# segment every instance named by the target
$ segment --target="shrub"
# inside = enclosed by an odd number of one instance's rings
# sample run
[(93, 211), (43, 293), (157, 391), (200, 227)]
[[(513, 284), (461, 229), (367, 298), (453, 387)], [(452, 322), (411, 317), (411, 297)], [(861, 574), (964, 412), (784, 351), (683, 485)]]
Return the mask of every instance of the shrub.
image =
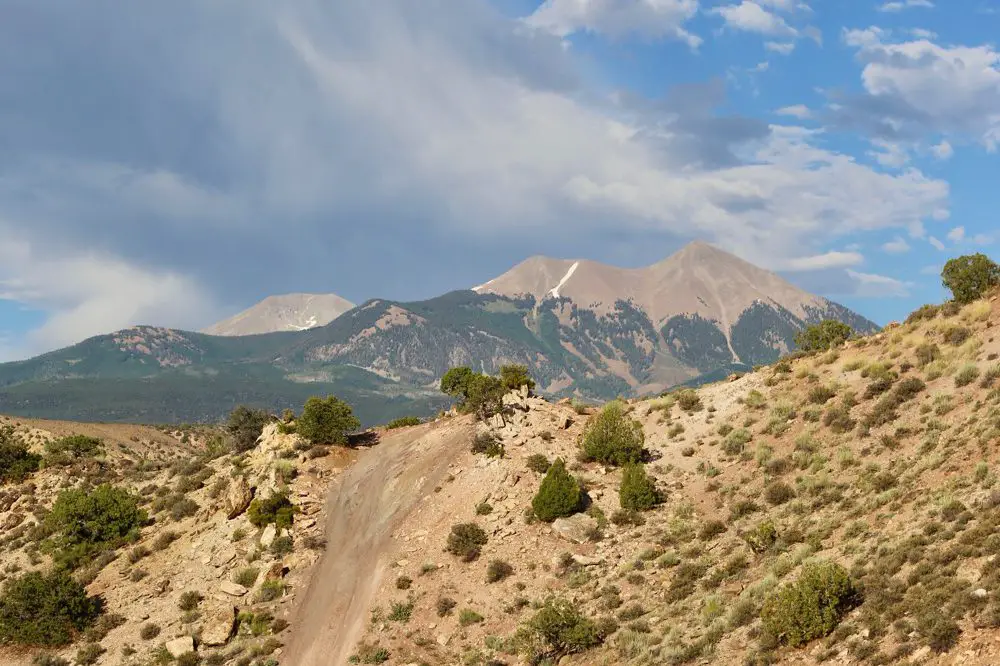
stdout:
[(778, 481), (767, 486), (764, 493), (766, 502), (774, 506), (780, 505), (789, 501), (795, 497), (795, 491), (786, 483)]
[(945, 265), (942, 271), (942, 284), (951, 291), (955, 300), (959, 303), (968, 303), (981, 297), (991, 288), (1000, 284), (1000, 267), (985, 255), (980, 253), (950, 259)]
[(137, 540), (140, 528), (148, 519), (146, 512), (138, 507), (137, 499), (124, 489), (105, 484), (88, 491), (78, 489), (65, 490), (58, 496), (46, 521), (48, 527), (57, 534), (53, 538), (53, 544), (60, 549), (55, 556), (57, 563), (74, 569), (86, 559), (101, 551), (114, 549), (125, 543)]
[(979, 376), (980, 372), (977, 366), (971, 364), (962, 367), (956, 374), (954, 378), (954, 383), (956, 387), (964, 387), (974, 382)]
[(828, 409), (823, 418), (823, 423), (836, 433), (843, 433), (848, 432), (854, 428), (855, 422), (850, 415), (849, 409), (845, 404), (840, 404)]
[(551, 463), (545, 455), (540, 453), (538, 454), (533, 454), (527, 458), (526, 463), (527, 468), (532, 471), (540, 474), (544, 474), (549, 470)]
[(79, 648), (74, 660), (77, 666), (92, 666), (97, 663), (99, 658), (105, 651), (101, 645), (96, 643), (89, 643)]
[(203, 598), (199, 592), (195, 591), (187, 591), (182, 594), (178, 603), (178, 608), (183, 611), (191, 611), (196, 609)]
[(836, 393), (832, 388), (825, 386), (815, 386), (810, 391), (807, 398), (810, 403), (822, 405), (826, 403), (836, 395)]
[(640, 462), (644, 453), (644, 433), (640, 423), (627, 415), (624, 402), (613, 401), (605, 405), (602, 409), (588, 424), (583, 437), (583, 452), (586, 459), (612, 465), (621, 465)]
[(476, 374), (469, 383), (467, 396), (464, 402), (464, 408), (468, 411), (475, 414), (480, 420), (485, 420), (504, 411), (503, 398), (507, 391), (502, 381), (498, 378), (486, 375)]
[(564, 655), (580, 653), (600, 644), (603, 639), (596, 624), (581, 613), (572, 602), (561, 598), (550, 598), (543, 605), (518, 633), (522, 642), (529, 645), (528, 651), (533, 653), (533, 663), (538, 663), (542, 657), (550, 656), (554, 662)]
[(926, 640), (929, 647), (936, 653), (943, 653), (948, 651), (957, 643), (961, 630), (953, 619), (945, 615), (941, 611), (933, 610), (923, 614), (918, 618), (917, 627), (918, 631)]
[(686, 389), (677, 393), (676, 399), (679, 407), (686, 412), (693, 412), (701, 409), (702, 405), (700, 397), (697, 392), (692, 389)]
[(414, 416), (407, 416), (392, 420), (384, 427), (388, 430), (397, 429), (399, 428), (416, 426), (422, 424), (422, 420), (418, 417)]
[(440, 384), (440, 388), (441, 392), (464, 401), (468, 397), (469, 391), (469, 387), (475, 374), (469, 367), (463, 367), (450, 368), (442, 378)]
[(287, 528), (291, 526), (298, 508), (292, 504), (288, 497), (287, 493), (277, 492), (266, 498), (258, 498), (253, 500), (249, 506), (247, 515), (251, 524), (258, 528), (274, 523), (277, 528)]
[(396, 579), (396, 588), (400, 590), (408, 590), (412, 585), (412, 578), (403, 574)]
[(513, 574), (513, 567), (505, 561), (501, 560), (493, 560), (487, 565), (486, 583), (495, 583), (503, 580)]
[(271, 580), (266, 580), (261, 586), (256, 596), (258, 602), (268, 602), (279, 598), (285, 594), (285, 583), (281, 580), (273, 579)]
[(809, 326), (795, 336), (794, 341), (798, 348), (804, 351), (822, 351), (841, 345), (852, 335), (853, 331), (850, 326), (840, 321), (828, 319), (815, 325)]
[(726, 524), (718, 520), (709, 520), (703, 524), (699, 531), (699, 538), (705, 541), (708, 541), (721, 534), (725, 533), (727, 530)]
[(761, 554), (767, 552), (777, 541), (777, 529), (772, 521), (766, 520), (759, 524), (752, 530), (742, 535), (743, 539), (754, 553)]
[(462, 558), (466, 562), (474, 560), (479, 556), (482, 546), (487, 543), (488, 538), (484, 530), (474, 523), (455, 524), (451, 530), (447, 542), (447, 551)]
[(57, 571), (47, 574), (31, 572), (7, 581), (0, 596), (0, 643), (40, 646), (57, 646), (69, 644), (77, 633), (92, 625), (102, 611), (102, 604), (99, 598), (88, 597), (85, 588), (64, 571)]
[(582, 491), (578, 482), (566, 469), (565, 464), (559, 457), (552, 465), (543, 479), (538, 492), (532, 500), (532, 511), (537, 518), (546, 522), (550, 522), (560, 517), (571, 515), (580, 509), (582, 501)]
[(866, 388), (864, 396), (867, 400), (883, 394), (890, 390), (893, 385), (894, 379), (890, 377), (880, 377), (871, 382)]
[(509, 364), (500, 367), (500, 380), (506, 390), (517, 390), (525, 385), (531, 392), (535, 387), (535, 382), (530, 376), (527, 367), (523, 365)]
[(293, 552), (293, 541), (291, 536), (285, 535), (275, 537), (268, 549), (271, 554), (279, 557)]
[(361, 427), (360, 421), (354, 416), (351, 406), (333, 395), (322, 398), (314, 396), (306, 401), (303, 411), (296, 424), (298, 434), (308, 441), (314, 444), (332, 444), (343, 445), (347, 443), (347, 434)]
[(41, 461), (41, 456), (30, 452), (25, 444), (16, 440), (13, 427), (9, 426), (0, 426), (0, 484), (7, 483), (19, 483), (23, 481), (32, 473), (39, 469)]
[(46, 444), (46, 461), (49, 466), (63, 466), (68, 465), (82, 458), (93, 457), (103, 452), (103, 442), (99, 439), (83, 435), (71, 435)]
[(484, 618), (481, 614), (471, 609), (461, 609), (459, 613), (459, 624), (464, 627), (483, 622)]
[(750, 431), (744, 428), (731, 431), (725, 438), (722, 447), (724, 452), (728, 455), (738, 455), (743, 452), (745, 446), (752, 438)]
[(237, 570), (233, 575), (233, 582), (247, 588), (253, 587), (257, 579), (259, 573), (259, 569), (254, 567), (247, 567)]
[(622, 509), (630, 511), (642, 511), (649, 510), (662, 501), (653, 481), (647, 474), (644, 466), (640, 464), (630, 464), (625, 466), (619, 491), (620, 504)]
[(414, 603), (403, 603), (397, 602), (392, 604), (390, 612), (387, 618), (388, 620), (397, 622), (406, 623), (411, 619), (414, 607)]
[(916, 347), (915, 352), (917, 363), (919, 367), (923, 367), (940, 358), (941, 355), (939, 347), (933, 343), (922, 343)]
[(170, 510), (171, 517), (174, 521), (178, 521), (184, 518), (192, 516), (198, 511), (199, 505), (195, 502), (187, 497), (183, 497), (172, 506)]
[(938, 314), (940, 307), (932, 304), (925, 304), (909, 314), (905, 321), (907, 324), (921, 321), (922, 320), (933, 320)]
[(439, 597), (436, 603), (436, 611), (439, 617), (443, 617), (449, 615), (458, 603), (453, 599), (446, 597)]
[(971, 337), (972, 333), (970, 329), (960, 326), (952, 326), (945, 330), (943, 334), (944, 340), (952, 346), (958, 346), (962, 344)]
[(475, 454), (483, 454), (490, 458), (500, 458), (504, 457), (505, 450), (503, 444), (496, 435), (491, 432), (480, 432), (475, 435), (471, 448), (471, 452)]
[(840, 621), (841, 617), (858, 603), (859, 595), (846, 570), (835, 562), (807, 563), (796, 582), (784, 586), (765, 600), (761, 613), (764, 630), (770, 635), (794, 647), (831, 633)]
[(244, 405), (240, 405), (231, 412), (226, 425), (226, 429), (232, 440), (234, 450), (238, 452), (248, 451), (254, 448), (265, 427), (272, 419), (271, 415), (265, 410), (259, 409), (254, 409)]

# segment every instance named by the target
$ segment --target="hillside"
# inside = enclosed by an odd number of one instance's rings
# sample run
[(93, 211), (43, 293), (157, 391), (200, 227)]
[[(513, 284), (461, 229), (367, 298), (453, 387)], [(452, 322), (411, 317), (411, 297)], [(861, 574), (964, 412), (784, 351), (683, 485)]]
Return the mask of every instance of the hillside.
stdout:
[[(697, 390), (629, 404), (629, 415), (641, 424), (649, 457), (646, 469), (666, 501), (650, 511), (627, 513), (619, 505), (620, 468), (579, 460), (579, 446), (594, 410), (532, 398), (513, 398), (507, 420), (478, 428), (501, 439), (505, 456), (491, 458), (454, 446), (433, 467), (413, 460), (426, 480), (423, 489), (349, 497), (334, 488), (332, 527), (347, 523), (356, 506), (368, 516), (399, 509), (389, 539), (367, 545), (367, 555), (353, 551), (360, 534), (327, 551), (309, 588), (312, 599), (297, 614), (288, 651), (295, 665), (329, 663), (314, 655), (354, 654), (358, 663), (425, 664), (519, 664), (529, 644), (546, 653), (553, 645), (516, 632), (539, 621), (546, 599), (558, 598), (596, 624), (573, 639), (596, 643), (578, 654), (550, 652), (560, 664), (670, 664), (863, 663), (994, 664), (1000, 662), (998, 548), (997, 442), (1000, 437), (1000, 312), (995, 299), (959, 308), (926, 309), (906, 324), (828, 352), (807, 355)], [(770, 638), (761, 625), (762, 606), (816, 562), (841, 564), (854, 590), (826, 634), (797, 649)], [(551, 524), (528, 519), (541, 479), (540, 464), (562, 457), (587, 491), (587, 512)], [(355, 587), (350, 608), (323, 594), (324, 583), (347, 559), (367, 561), (364, 586)], [(370, 466), (352, 469), (351, 489), (380, 484), (395, 461), (415, 455), (401, 448), (373, 450)], [(453, 526), (473, 522), (485, 531), (481, 552), (469, 562), (446, 551)], [(311, 620), (335, 609), (335, 623), (321, 627)], [(450, 424), (419, 427), (422, 439)], [(417, 505), (398, 509), (401, 498)]]
[(335, 294), (287, 294), (267, 298), (244, 311), (206, 328), (202, 332), (209, 335), (228, 336), (243, 336), (288, 331), (301, 331), (326, 325), (338, 316), (354, 307), (352, 303)]
[[(360, 451), (311, 445), (271, 424), (249, 453), (232, 453), (212, 428), (175, 431), (134, 426), (16, 421), (15, 437), (43, 456), (44, 468), (0, 487), (0, 540), (7, 579), (50, 567), (53, 501), (63, 490), (109, 482), (135, 492), (152, 519), (133, 541), (81, 566), (74, 575), (105, 600), (104, 618), (58, 655), (100, 655), (88, 663), (135, 666), (169, 663), (167, 645), (179, 663), (303, 666), (349, 663), (428, 664), (520, 664), (532, 654), (568, 665), (865, 663), (996, 664), (1000, 659), (998, 466), (1000, 462), (1000, 303), (994, 300), (919, 310), (906, 323), (827, 352), (804, 354), (715, 384), (624, 405), (643, 433), (645, 469), (663, 502), (645, 511), (621, 509), (622, 468), (579, 456), (599, 409), (511, 392), (505, 414), (482, 424), (457, 414), (381, 433), (378, 445)], [(781, 592), (825, 562), (843, 566), (838, 598), (817, 636), (794, 648), (789, 634), (772, 635), (764, 623)], [(540, 522), (531, 509), (546, 467), (560, 457), (585, 491), (571, 518)], [(286, 534), (250, 525), (245, 502), (284, 489), (301, 511)], [(45, 445), (71, 433), (102, 437), (103, 451), (77, 454)], [(482, 539), (449, 540), (454, 527), (467, 522), (483, 528)], [(33, 653), (7, 651), (2, 663), (27, 666)], [(807, 600), (792, 613), (777, 617), (810, 619)], [(568, 622), (565, 635), (531, 631)], [(469, 558), (451, 554), (478, 544)]]
[(654, 394), (677, 385), (696, 385), (771, 361), (794, 348), (794, 336), (807, 325), (829, 318), (843, 321), (862, 333), (877, 330), (875, 324), (836, 304), (801, 291), (781, 279), (706, 244), (694, 244), (659, 264), (633, 272), (592, 263), (566, 264), (535, 258), (476, 291), (458, 291), (425, 301), (406, 303), (376, 299), (343, 313), (327, 325), (303, 331), (227, 337), (142, 326), (99, 337), (24, 362), (0, 364), (0, 412), (43, 417), (142, 422), (210, 421), (223, 417), (234, 403), (245, 402), (277, 410), (300, 404), (310, 394), (337, 393), (355, 405), (365, 424), (408, 413), (431, 414), (442, 405), (435, 385), (448, 368), (463, 364), (491, 373), (507, 362), (528, 365), (543, 394), (555, 398), (571, 396), (593, 401)]

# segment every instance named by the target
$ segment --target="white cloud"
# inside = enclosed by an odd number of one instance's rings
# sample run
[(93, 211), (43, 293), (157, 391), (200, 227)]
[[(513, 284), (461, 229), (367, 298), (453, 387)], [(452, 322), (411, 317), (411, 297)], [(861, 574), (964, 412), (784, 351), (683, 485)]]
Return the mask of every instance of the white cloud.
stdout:
[(783, 55), (790, 55), (794, 50), (796, 46), (794, 42), (783, 42), (767, 41), (765, 44), (765, 50), (777, 53)]
[(920, 269), (920, 273), (923, 275), (931, 275), (940, 276), (943, 269), (943, 265), (928, 265), (930, 266), (925, 266)]
[(893, 0), (882, 4), (877, 7), (878, 11), (885, 12), (898, 12), (912, 8), (933, 8), (934, 4), (929, 0)]
[(972, 242), (977, 245), (988, 245), (992, 244), (995, 240), (995, 236), (988, 234), (977, 234), (972, 237)]
[(908, 242), (900, 236), (896, 236), (893, 240), (887, 242), (882, 245), (882, 249), (886, 252), (892, 254), (900, 254), (908, 252), (911, 248)]
[(864, 261), (864, 257), (856, 251), (847, 252), (831, 251), (823, 254), (789, 259), (777, 268), (785, 271), (796, 272), (815, 271), (859, 265)]
[(525, 20), (530, 25), (562, 37), (581, 31), (600, 33), (615, 37), (637, 34), (648, 37), (679, 39), (695, 49), (701, 44), (702, 39), (686, 30), (683, 25), (696, 15), (699, 7), (698, 0), (589, 0), (582, 2), (578, 0), (547, 0)]
[(138, 324), (162, 325), (165, 321), (177, 326), (199, 327), (209, 323), (216, 307), (198, 283), (174, 272), (146, 270), (115, 257), (92, 252), (67, 255), (53, 255), (51, 251), (21, 240), (14, 240), (16, 231), (8, 227), (8, 233), (0, 244), (0, 300), (11, 300), (46, 311), (48, 315), (42, 325), (28, 333), (24, 342), (6, 344), (7, 359), (16, 359), (75, 343), (85, 338)]
[(744, 0), (738, 5), (729, 5), (713, 8), (711, 13), (721, 16), (724, 20), (727, 27), (737, 30), (768, 35), (779, 35), (794, 36), (799, 33), (784, 21), (785, 20), (776, 14), (765, 9), (759, 4), (751, 0)]
[(871, 143), (880, 150), (873, 151), (869, 151), (868, 155), (877, 161), (880, 165), (893, 168), (901, 168), (910, 162), (910, 156), (908, 151), (905, 147), (895, 143), (876, 139)]
[(868, 273), (863, 273), (848, 269), (847, 273), (857, 284), (856, 296), (877, 298), (884, 297), (905, 297), (909, 295), (912, 283), (881, 275)]
[(962, 226), (957, 226), (950, 230), (947, 235), (947, 238), (954, 243), (958, 243), (962, 242), (965, 238), (965, 228)]
[(951, 144), (946, 140), (944, 140), (930, 148), (932, 153), (938, 160), (949, 160), (954, 154), (954, 150)]
[(921, 136), (933, 132), (955, 133), (972, 136), (993, 152), (1000, 141), (1000, 53), (990, 46), (942, 46), (925, 39), (892, 43), (888, 31), (873, 27), (862, 30), (845, 31), (845, 42), (858, 50), (858, 57), (864, 64), (861, 81), (869, 98), (861, 105), (855, 105), (850, 111), (863, 114), (884, 134)]
[(928, 242), (935, 248), (940, 251), (942, 251), (946, 248), (945, 244), (938, 239), (933, 236), (928, 237)]
[(934, 39), (938, 37), (937, 33), (930, 30), (919, 28), (914, 28), (909, 31), (916, 38), (929, 40)]
[(783, 107), (776, 110), (775, 113), (779, 115), (795, 117), (801, 119), (807, 119), (812, 117), (812, 112), (807, 106), (799, 104), (801, 105), (795, 105)]

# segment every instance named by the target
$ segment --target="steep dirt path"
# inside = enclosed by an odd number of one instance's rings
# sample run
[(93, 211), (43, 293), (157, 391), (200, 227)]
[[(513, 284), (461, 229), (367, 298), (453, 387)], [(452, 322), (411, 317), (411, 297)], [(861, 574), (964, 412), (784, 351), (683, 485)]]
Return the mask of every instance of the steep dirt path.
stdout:
[(368, 607), (385, 571), (392, 549), (391, 536), (425, 496), (444, 480), (449, 462), (470, 442), (473, 432), (471, 421), (463, 418), (441, 425), (430, 424), (386, 435), (376, 447), (364, 453), (331, 490), (328, 501), (327, 550), (313, 572), (310, 583), (298, 607), (292, 626), (292, 633), (281, 663), (289, 666), (338, 666), (346, 664), (366, 624)]

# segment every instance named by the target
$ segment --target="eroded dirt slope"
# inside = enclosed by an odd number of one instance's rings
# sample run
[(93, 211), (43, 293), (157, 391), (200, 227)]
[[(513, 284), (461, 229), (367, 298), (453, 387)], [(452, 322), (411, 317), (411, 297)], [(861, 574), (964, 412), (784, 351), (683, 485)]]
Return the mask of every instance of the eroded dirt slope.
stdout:
[(393, 548), (392, 533), (419, 511), (422, 501), (435, 490), (447, 475), (448, 461), (467, 448), (474, 430), (469, 419), (456, 419), (441, 425), (430, 424), (388, 433), (377, 447), (363, 453), (357, 462), (337, 480), (329, 498), (327, 531), (328, 549), (312, 574), (311, 583), (293, 620), (292, 635), (281, 663), (301, 666), (340, 664), (346, 662), (365, 626), (371, 601), (383, 578)]

